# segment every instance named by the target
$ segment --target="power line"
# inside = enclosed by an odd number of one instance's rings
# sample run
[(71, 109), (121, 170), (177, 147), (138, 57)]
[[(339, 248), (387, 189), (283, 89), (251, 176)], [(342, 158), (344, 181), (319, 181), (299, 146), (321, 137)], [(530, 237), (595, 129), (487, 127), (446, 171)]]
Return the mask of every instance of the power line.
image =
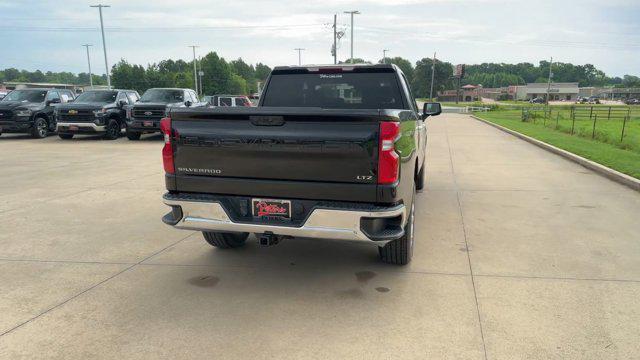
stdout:
[[(255, 29), (272, 30), (286, 30), (296, 28), (327, 26), (332, 24), (326, 23), (317, 23), (315, 24), (266, 25), (226, 26), (172, 26), (160, 27), (156, 26), (148, 27), (105, 27), (105, 30), (112, 32), (154, 32), (165, 31), (169, 32), (174, 31), (178, 32), (187, 31), (206, 31), (229, 30)], [(69, 26), (65, 27), (43, 26), (15, 26), (1, 25), (0, 30), (5, 31), (23, 32), (30, 31), (38, 31), (49, 32), (53, 31), (68, 32), (94, 32), (100, 30), (95, 27), (79, 27)]]

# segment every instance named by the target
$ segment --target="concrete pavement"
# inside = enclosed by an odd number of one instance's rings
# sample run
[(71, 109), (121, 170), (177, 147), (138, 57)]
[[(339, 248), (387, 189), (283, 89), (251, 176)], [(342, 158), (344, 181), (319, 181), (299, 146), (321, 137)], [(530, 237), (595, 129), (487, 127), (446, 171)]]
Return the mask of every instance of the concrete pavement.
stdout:
[(446, 114), (429, 120), (428, 189), (418, 196), (414, 261), (407, 268), (379, 264), (375, 248), (360, 244), (294, 239), (270, 248), (259, 248), (254, 238), (241, 250), (223, 251), (210, 248), (198, 233), (175, 230), (161, 224), (163, 183), (159, 136), (134, 143), (123, 138), (111, 143), (94, 138), (33, 140), (20, 136), (1, 136), (0, 186), (0, 359), (163, 358), (300, 359), (369, 358), (436, 359), (602, 359), (634, 358), (640, 351), (640, 221), (640, 195), (568, 161), (463, 115)]

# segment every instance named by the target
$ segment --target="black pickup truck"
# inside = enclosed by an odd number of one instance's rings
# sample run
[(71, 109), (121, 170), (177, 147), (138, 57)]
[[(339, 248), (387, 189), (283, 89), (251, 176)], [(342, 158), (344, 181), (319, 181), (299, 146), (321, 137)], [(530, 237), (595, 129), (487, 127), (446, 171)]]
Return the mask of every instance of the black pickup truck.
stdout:
[(127, 120), (127, 129), (126, 133), (129, 140), (138, 140), (143, 133), (149, 133), (160, 132), (160, 120), (168, 114), (171, 109), (182, 107), (194, 107), (205, 105), (199, 101), (195, 91), (190, 89), (174, 88), (153, 88), (147, 90), (136, 104), (129, 108), (130, 114)]
[(94, 135), (99, 134), (103, 135), (105, 139), (114, 140), (118, 138), (122, 129), (126, 127), (126, 113), (125, 106), (132, 105), (140, 98), (136, 90), (90, 90), (83, 93), (76, 98), (73, 102), (59, 105), (55, 110), (58, 136), (63, 139), (71, 139), (76, 134)]
[(440, 114), (440, 103), (428, 103), (419, 111), (404, 74), (394, 65), (349, 65), (303, 67), (276, 67), (267, 81), (258, 107), (174, 109), (161, 123), (165, 144), (162, 152), (168, 192), (164, 196), (164, 201), (172, 210), (162, 218), (164, 222), (177, 228), (202, 231), (207, 243), (220, 248), (241, 247), (250, 233), (255, 233), (262, 245), (273, 245), (283, 238), (300, 237), (363, 241), (378, 246), (381, 259), (386, 263), (407, 264), (412, 257), (415, 192), (424, 188), (425, 175), (426, 117)]
[(13, 90), (0, 101), (0, 134), (5, 133), (26, 133), (30, 134), (35, 138), (45, 138), (51, 131), (55, 131), (56, 127), (56, 120), (54, 114), (55, 109), (58, 105), (66, 103), (73, 100), (75, 96), (71, 90), (63, 89), (32, 88), (28, 89)]

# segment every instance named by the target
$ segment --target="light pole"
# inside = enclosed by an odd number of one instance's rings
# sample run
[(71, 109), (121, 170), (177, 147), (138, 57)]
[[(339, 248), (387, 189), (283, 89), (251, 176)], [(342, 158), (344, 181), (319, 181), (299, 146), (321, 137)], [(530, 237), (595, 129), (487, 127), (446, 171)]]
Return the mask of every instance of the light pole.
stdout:
[(353, 49), (354, 33), (354, 29), (353, 25), (354, 17), (355, 14), (360, 14), (360, 12), (356, 10), (351, 10), (353, 11), (344, 11), (345, 14), (350, 14), (351, 26), (350, 34), (351, 38), (350, 43), (350, 63), (353, 63), (353, 58), (354, 60), (353, 53)]
[(433, 101), (433, 91), (434, 85), (435, 71), (436, 53), (435, 51), (434, 54), (432, 62), (432, 72), (431, 76), (430, 95), (430, 100)]
[(87, 57), (89, 74), (90, 86), (92, 88), (93, 88), (92, 73), (91, 69), (91, 65), (89, 53), (89, 47), (94, 45), (88, 44), (84, 44), (81, 46), (86, 47), (86, 49)]
[(388, 49), (383, 49), (383, 64), (386, 64), (386, 52), (391, 51)]
[(102, 8), (108, 8), (111, 6), (109, 5), (97, 4), (99, 5), (90, 5), (90, 7), (97, 8), (99, 9), (100, 22), (101, 28), (103, 47), (106, 72), (107, 80), (107, 86), (111, 89), (110, 74), (109, 67), (107, 58), (107, 54), (104, 29), (103, 21)]
[(198, 89), (197, 70), (197, 62), (196, 58), (195, 49), (200, 46), (194, 45), (192, 45), (187, 47), (191, 47), (193, 51), (193, 59), (194, 79), (194, 83), (196, 95), (198, 93)]
[(552, 76), (553, 76), (552, 71), (553, 58), (551, 57), (550, 63), (549, 66), (549, 70), (548, 85), (546, 94), (546, 98), (545, 100), (547, 106), (549, 103), (549, 96), (551, 84)]
[(301, 63), (301, 52), (307, 49), (301, 48), (295, 48), (294, 50), (298, 51), (299, 65), (300, 67)]

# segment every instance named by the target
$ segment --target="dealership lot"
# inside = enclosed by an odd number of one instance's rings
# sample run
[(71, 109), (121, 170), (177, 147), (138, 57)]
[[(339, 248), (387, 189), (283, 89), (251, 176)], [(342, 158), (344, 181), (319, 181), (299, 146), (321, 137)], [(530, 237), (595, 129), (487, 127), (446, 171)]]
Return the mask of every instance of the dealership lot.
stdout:
[(0, 358), (289, 358), (542, 359), (557, 358), (606, 359), (635, 358), (640, 351), (640, 220), (640, 194), (601, 177), (588, 170), (463, 115), (447, 114), (429, 120), (428, 173), (427, 190), (418, 195), (415, 257), (408, 267), (396, 267), (379, 263), (375, 246), (297, 238), (269, 248), (260, 248), (253, 238), (244, 249), (225, 251), (210, 248), (198, 233), (174, 230), (159, 221), (168, 208), (161, 202), (164, 186), (159, 135), (135, 142), (122, 138), (114, 142), (91, 138), (34, 140), (22, 135), (0, 137), (2, 174), (0, 185)]

